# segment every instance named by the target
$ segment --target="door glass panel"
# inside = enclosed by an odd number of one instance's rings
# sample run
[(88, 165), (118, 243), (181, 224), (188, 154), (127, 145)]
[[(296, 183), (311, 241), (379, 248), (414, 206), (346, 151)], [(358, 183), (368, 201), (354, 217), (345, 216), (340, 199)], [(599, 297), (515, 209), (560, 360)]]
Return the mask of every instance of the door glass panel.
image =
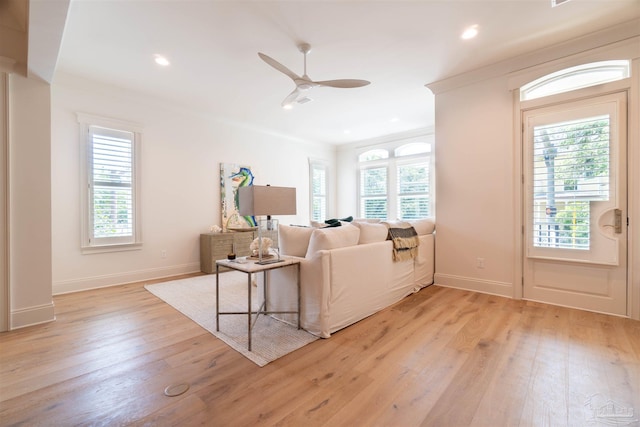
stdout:
[(609, 114), (541, 125), (533, 127), (533, 181), (532, 244), (536, 247), (557, 248), (579, 250), (589, 250), (591, 245), (591, 202), (609, 201), (610, 175), (610, 119)]

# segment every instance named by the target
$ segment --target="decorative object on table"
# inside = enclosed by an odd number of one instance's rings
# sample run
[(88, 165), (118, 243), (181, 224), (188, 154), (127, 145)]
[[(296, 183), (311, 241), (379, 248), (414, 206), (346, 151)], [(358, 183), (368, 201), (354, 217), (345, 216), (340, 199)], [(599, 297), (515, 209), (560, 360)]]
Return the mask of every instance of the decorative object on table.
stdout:
[(212, 225), (210, 228), (210, 232), (213, 233), (218, 233), (222, 232), (222, 228), (217, 225)]
[(232, 226), (228, 226), (227, 229), (227, 231), (241, 232), (249, 232), (255, 230), (259, 227), (255, 226), (250, 226), (252, 227), (244, 226), (236, 227)]
[(243, 216), (238, 213), (239, 208), (238, 189), (244, 187), (253, 185), (254, 176), (249, 166), (241, 166), (236, 164), (220, 163), (221, 209), (222, 227), (224, 231), (230, 230), (237, 231), (248, 231), (257, 226), (254, 216), (251, 215)]
[(232, 245), (232, 251), (227, 255), (227, 259), (230, 260), (235, 260), (236, 258), (236, 249), (235, 240), (234, 243)]
[[(200, 234), (200, 243), (199, 247), (200, 257), (200, 269), (202, 273), (210, 274), (215, 272), (215, 261), (221, 259), (226, 259), (228, 254), (233, 253), (236, 255), (236, 261), (240, 258), (251, 256), (251, 251), (249, 247), (252, 241), (259, 235), (257, 228), (248, 232), (240, 232), (232, 231), (216, 233), (204, 233)], [(278, 238), (277, 231), (270, 232), (263, 230), (262, 236), (271, 238), (274, 243), (272, 248), (278, 248)]]
[(276, 262), (280, 262), (280, 257), (274, 260), (263, 260), (263, 253), (262, 246), (264, 243), (262, 235), (263, 230), (271, 232), (277, 230), (277, 220), (271, 218), (271, 215), (296, 215), (296, 189), (291, 187), (259, 186), (253, 185), (238, 188), (239, 202), (239, 210), (240, 215), (257, 217), (266, 216), (266, 220), (258, 220), (259, 258), (258, 263), (262, 264)]
[[(250, 245), (250, 249), (253, 257), (259, 257), (259, 252), (261, 252), (263, 258), (270, 256), (270, 249), (273, 245), (272, 239), (265, 237), (261, 237), (263, 238), (258, 238), (254, 239)], [(262, 245), (259, 244), (262, 243)]]

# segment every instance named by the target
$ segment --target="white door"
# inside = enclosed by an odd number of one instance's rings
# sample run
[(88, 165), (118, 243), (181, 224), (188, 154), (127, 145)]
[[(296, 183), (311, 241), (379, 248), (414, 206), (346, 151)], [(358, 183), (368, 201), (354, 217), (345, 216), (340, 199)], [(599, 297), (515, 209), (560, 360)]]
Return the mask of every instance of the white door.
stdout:
[(525, 299), (619, 315), (627, 315), (627, 245), (626, 92), (612, 94), (523, 111), (524, 197), (524, 229), (523, 295)]

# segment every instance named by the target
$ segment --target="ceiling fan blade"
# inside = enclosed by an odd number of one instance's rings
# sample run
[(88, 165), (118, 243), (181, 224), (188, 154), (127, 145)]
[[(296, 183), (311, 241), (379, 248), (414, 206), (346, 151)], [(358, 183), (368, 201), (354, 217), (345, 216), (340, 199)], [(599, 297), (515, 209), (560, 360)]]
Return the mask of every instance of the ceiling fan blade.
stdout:
[(261, 59), (271, 66), (289, 77), (293, 80), (300, 79), (300, 77), (286, 67), (274, 59), (264, 54), (259, 52), (258, 54)]
[(299, 92), (298, 88), (296, 88), (285, 98), (281, 104), (282, 107), (288, 109), (293, 107), (293, 105), (298, 97), (300, 92)]
[(351, 88), (362, 87), (370, 84), (370, 82), (365, 80), (351, 79), (342, 79), (340, 80), (318, 81), (314, 81), (313, 83), (320, 86), (324, 86), (338, 88)]

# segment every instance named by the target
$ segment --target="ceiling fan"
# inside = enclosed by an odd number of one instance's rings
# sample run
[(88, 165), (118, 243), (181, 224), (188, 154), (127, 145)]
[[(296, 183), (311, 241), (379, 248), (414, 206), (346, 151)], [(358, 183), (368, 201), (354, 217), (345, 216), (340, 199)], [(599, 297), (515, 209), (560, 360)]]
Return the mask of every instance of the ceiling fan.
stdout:
[(286, 109), (292, 108), (295, 103), (302, 104), (312, 101), (312, 99), (306, 96), (306, 92), (312, 88), (317, 87), (350, 88), (355, 88), (368, 85), (370, 82), (365, 80), (349, 79), (345, 79), (321, 81), (312, 81), (307, 74), (306, 58), (312, 47), (308, 43), (303, 43), (298, 46), (299, 51), (304, 54), (304, 74), (300, 77), (285, 66), (272, 58), (262, 53), (258, 53), (259, 57), (272, 67), (291, 78), (297, 87), (286, 97), (282, 103), (282, 107)]

